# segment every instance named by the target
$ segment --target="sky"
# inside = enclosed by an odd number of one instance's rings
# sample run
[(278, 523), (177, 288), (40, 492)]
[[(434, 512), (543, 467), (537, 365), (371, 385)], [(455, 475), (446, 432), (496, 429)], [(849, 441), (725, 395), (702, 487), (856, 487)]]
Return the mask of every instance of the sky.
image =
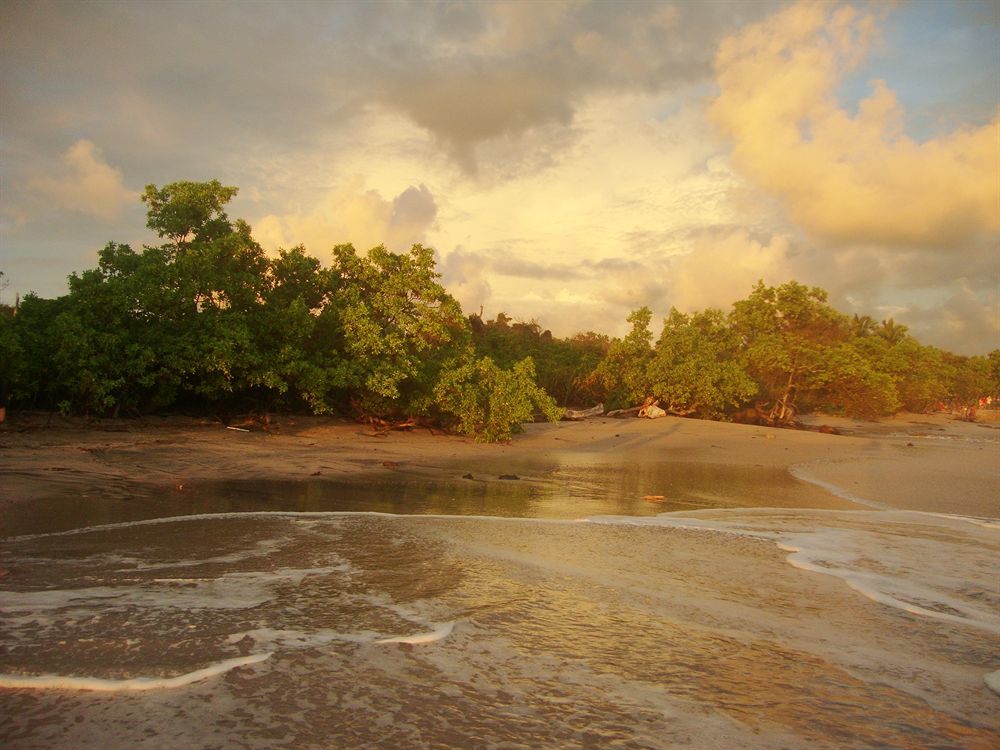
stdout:
[(1000, 346), (1000, 0), (832, 3), (742, 0), (466, 2), (58, 2), (5, 0), (0, 6), (0, 269), (5, 275), (4, 304), (31, 290), (45, 298), (67, 293), (66, 276), (96, 265), (97, 251), (109, 241), (155, 244), (138, 197), (146, 184), (215, 179), (241, 188), (228, 213), (247, 220), (268, 252), (300, 245), (327, 264), (337, 243), (404, 251), (417, 242), (434, 247), (443, 283), (467, 311), (536, 321), (561, 337), (589, 329), (620, 336), (629, 311), (648, 304), (656, 316), (728, 305), (747, 295), (758, 278), (775, 285), (792, 279), (825, 288), (839, 310), (903, 323), (923, 342), (970, 355)]

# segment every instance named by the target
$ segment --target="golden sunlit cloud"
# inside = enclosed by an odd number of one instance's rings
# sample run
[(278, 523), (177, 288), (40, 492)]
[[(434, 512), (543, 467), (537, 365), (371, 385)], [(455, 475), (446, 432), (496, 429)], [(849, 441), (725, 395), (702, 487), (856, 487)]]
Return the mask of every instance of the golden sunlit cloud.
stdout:
[(411, 186), (391, 200), (385, 199), (379, 191), (365, 188), (364, 177), (355, 176), (324, 195), (316, 206), (304, 212), (294, 212), (282, 215), (268, 214), (255, 222), (255, 233), (264, 248), (273, 249), (303, 244), (314, 252), (324, 253), (337, 244), (351, 243), (363, 251), (380, 244), (395, 252), (405, 251), (414, 244), (424, 241), (427, 230), (433, 225), (437, 212), (437, 205), (433, 196), (426, 186)]
[(756, 280), (761, 279), (770, 284), (779, 284), (791, 279), (793, 271), (789, 261), (789, 239), (781, 235), (765, 241), (752, 238), (746, 230), (738, 229), (721, 236), (707, 235), (696, 238), (691, 252), (674, 258), (669, 273), (672, 304), (682, 311), (691, 312), (708, 306), (726, 309), (735, 300), (745, 297)]
[(56, 173), (33, 179), (31, 183), (37, 192), (44, 194), (55, 207), (89, 215), (102, 220), (110, 221), (120, 216), (123, 209), (137, 201), (137, 194), (124, 188), (122, 171), (109, 165), (98, 147), (89, 140), (79, 140), (60, 156), (61, 164)]
[(836, 99), (836, 88), (866, 53), (876, 33), (878, 18), (873, 13), (815, 3), (793, 5), (763, 22), (746, 27), (722, 42), (716, 59), (717, 79), (721, 92), (711, 109), (712, 119), (732, 141), (732, 162), (761, 187), (783, 199), (794, 219), (816, 235), (833, 240), (919, 246), (949, 246), (1000, 228), (1000, 180), (996, 177), (1000, 155), (1000, 116), (980, 128), (963, 129), (919, 143), (903, 131), (904, 108), (883, 81), (871, 81), (872, 91), (852, 116)]

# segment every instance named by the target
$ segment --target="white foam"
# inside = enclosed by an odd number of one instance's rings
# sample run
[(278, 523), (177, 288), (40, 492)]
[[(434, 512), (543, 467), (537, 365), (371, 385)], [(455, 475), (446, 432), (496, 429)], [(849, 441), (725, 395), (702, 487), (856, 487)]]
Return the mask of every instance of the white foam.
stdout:
[[(1000, 525), (990, 519), (897, 510), (852, 511), (826, 510), (738, 509), (684, 511), (651, 517), (607, 516), (571, 520), (442, 515), (415, 515), (369, 512), (263, 512), (190, 515), (92, 527), (55, 534), (62, 535), (141, 525), (248, 518), (275, 518), (325, 520), (347, 517), (375, 517), (419, 522), (433, 519), (466, 522), (481, 521), (535, 524), (569, 524), (590, 523), (664, 527), (743, 536), (771, 541), (789, 553), (787, 560), (794, 567), (840, 578), (852, 589), (874, 601), (920, 616), (1000, 633), (1000, 618), (975, 599), (993, 588), (987, 576), (995, 574), (995, 569), (980, 572), (980, 580), (967, 580), (963, 566), (974, 565), (988, 569), (989, 549), (996, 544), (995, 532)], [(444, 626), (429, 633), (380, 640), (384, 642), (429, 642), (447, 636)], [(875, 506), (873, 502), (853, 496), (839, 488), (812, 479), (799, 467), (799, 478), (819, 484), (851, 500)], [(932, 581), (927, 580), (924, 563), (931, 562), (943, 571)], [(275, 574), (232, 574), (248, 582), (258, 575), (273, 583)], [(286, 580), (293, 580), (313, 571), (287, 571)], [(238, 606), (254, 606), (245, 591)], [(267, 598), (264, 592), (257, 590), (257, 604)], [(872, 571), (872, 560), (885, 568)], [(110, 592), (95, 591), (95, 599)], [(909, 539), (914, 530), (918, 538)]]
[[(817, 486), (838, 497), (861, 505), (877, 509), (888, 509), (889, 506), (854, 494), (835, 484), (821, 480), (808, 473), (803, 465), (794, 465), (789, 468), (789, 473), (795, 478), (812, 485)], [(821, 461), (815, 463), (827, 463)]]
[(407, 636), (398, 636), (382, 638), (375, 641), (375, 643), (382, 644), (402, 643), (409, 644), (424, 644), (436, 642), (442, 640), (451, 634), (455, 626), (455, 622), (447, 622), (430, 631)]
[[(943, 590), (906, 578), (903, 572), (897, 571), (895, 575), (882, 575), (851, 568), (850, 552), (846, 555), (834, 551), (830, 546), (816, 543), (824, 536), (818, 533), (811, 535), (809, 543), (813, 544), (812, 549), (806, 550), (779, 543), (778, 547), (791, 553), (786, 559), (793, 567), (836, 577), (844, 581), (849, 587), (871, 600), (916, 615), (973, 627), (995, 633), (1000, 633), (1000, 623), (990, 610), (973, 607)], [(831, 560), (845, 560), (844, 566), (831, 564)], [(942, 611), (933, 607), (946, 608), (951, 611)], [(922, 602), (930, 606), (923, 606), (917, 602)]]
[(865, 598), (910, 614), (1000, 634), (1000, 616), (985, 595), (995, 590), (995, 557), (999, 539), (995, 533), (999, 525), (986, 519), (915, 511), (863, 511), (755, 509), (725, 509), (662, 514), (655, 517), (597, 517), (586, 520), (591, 523), (645, 526), (707, 531), (770, 541), (788, 554), (786, 561), (798, 569), (836, 577)]
[(121, 558), (119, 562), (130, 567), (120, 569), (115, 572), (128, 572), (191, 567), (218, 564), (229, 564), (269, 555), (280, 548), (285, 540), (277, 538), (258, 541), (250, 548), (223, 555), (187, 560), (148, 562), (142, 561), (135, 558)]
[(50, 589), (35, 591), (5, 591), (0, 602), (0, 613), (26, 613), (31, 617), (37, 617), (42, 613), (63, 612), (71, 610), (96, 610), (101, 611), (131, 607), (162, 610), (217, 610), (250, 609), (272, 600), (275, 595), (275, 587), (283, 584), (300, 585), (307, 577), (346, 572), (349, 568), (343, 563), (333, 565), (302, 569), (280, 569), (273, 571), (232, 572), (215, 578), (164, 578), (140, 581), (131, 585), (101, 586), (66, 589)]
[(1000, 695), (1000, 670), (986, 674), (984, 677), (984, 682), (992, 691), (998, 695)]
[(250, 511), (180, 515), (83, 527), (61, 531), (21, 535), (7, 538), (10, 543), (52, 537), (58, 537), (127, 529), (136, 527), (202, 521), (257, 519), (288, 519), (293, 521), (310, 520), (333, 520), (358, 517), (371, 517), (384, 519), (498, 521), (514, 523), (562, 525), (576, 523), (582, 520), (504, 516), (394, 513), (374, 511)]
[(158, 677), (140, 677), (125, 679), (108, 679), (47, 674), (34, 676), (8, 675), (0, 674), (0, 688), (47, 690), (66, 690), (108, 692), (128, 692), (178, 688), (208, 679), (241, 667), (259, 663), (269, 658), (273, 655), (269, 652), (228, 659), (195, 671), (168, 678)]
[(307, 632), (299, 630), (260, 627), (248, 631), (233, 633), (226, 638), (226, 643), (233, 644), (248, 639), (256, 644), (287, 650), (322, 647), (334, 643), (371, 643), (377, 639), (378, 633), (367, 631), (355, 633), (343, 633), (327, 629)]

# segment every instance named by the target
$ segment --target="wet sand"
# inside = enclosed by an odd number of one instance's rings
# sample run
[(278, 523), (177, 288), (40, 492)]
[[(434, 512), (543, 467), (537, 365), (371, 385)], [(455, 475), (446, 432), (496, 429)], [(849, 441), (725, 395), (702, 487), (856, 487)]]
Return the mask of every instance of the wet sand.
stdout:
[[(851, 509), (866, 507), (906, 509), (995, 518), (1000, 517), (1000, 421), (963, 422), (946, 415), (901, 415), (881, 422), (862, 422), (830, 417), (811, 417), (812, 424), (833, 424), (842, 435), (673, 418), (654, 420), (597, 418), (581, 422), (530, 425), (508, 445), (484, 445), (467, 438), (420, 431), (379, 433), (356, 423), (321, 418), (283, 417), (264, 427), (249, 424), (249, 432), (230, 429), (218, 422), (182, 418), (96, 421), (38, 417), (9, 420), (0, 433), (0, 484), (1, 534), (22, 533), (24, 528), (9, 528), (9, 520), (58, 499), (84, 505), (91, 499), (103, 501), (150, 497), (195, 503), (200, 490), (227, 482), (295, 482), (358, 485), (411, 483), (424, 494), (438, 486), (449, 495), (472, 482), (515, 495), (535, 487), (568, 490), (600, 485), (615, 473), (632, 479), (617, 482), (613, 491), (637, 497), (664, 495), (660, 510), (684, 510), (684, 505), (671, 505), (670, 487), (663, 474), (683, 467), (709, 475), (727, 473), (744, 484), (749, 504)], [(776, 480), (787, 472), (799, 482), (793, 498), (783, 497)], [(518, 490), (501, 475), (516, 475), (522, 484)]]

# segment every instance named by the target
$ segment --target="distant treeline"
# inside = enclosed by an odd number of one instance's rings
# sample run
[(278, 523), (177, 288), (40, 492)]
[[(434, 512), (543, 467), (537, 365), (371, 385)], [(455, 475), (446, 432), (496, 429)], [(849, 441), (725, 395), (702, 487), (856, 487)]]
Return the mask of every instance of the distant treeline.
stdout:
[(350, 245), (335, 246), (328, 267), (300, 246), (268, 258), (243, 220), (230, 220), (224, 209), (238, 189), (212, 183), (180, 182), (144, 190), (149, 225), (165, 243), (138, 251), (112, 241), (100, 253), (97, 267), (69, 277), (69, 294), (53, 300), (30, 295), (0, 316), (0, 382), (13, 407), (105, 416), (173, 412), (219, 413), (303, 411), (435, 424), (488, 440), (506, 440), (519, 425), (540, 415), (558, 419), (557, 404), (629, 407), (654, 398), (671, 413), (722, 419), (749, 405), (775, 423), (789, 421), (796, 410), (820, 409), (869, 418), (905, 409), (923, 412), (942, 403), (959, 408), (1000, 392), (1000, 349), (987, 356), (958, 356), (917, 342), (895, 322), (841, 314), (827, 304), (825, 291), (791, 282), (778, 287), (757, 286), (728, 312), (712, 309), (689, 315), (672, 310), (654, 342), (651, 311), (644, 307), (630, 314), (631, 332), (619, 340), (592, 331), (560, 340), (534, 322), (517, 322), (501, 313), (493, 321), (466, 315), (439, 282), (431, 249), (417, 245), (403, 255), (379, 247), (361, 255)]

